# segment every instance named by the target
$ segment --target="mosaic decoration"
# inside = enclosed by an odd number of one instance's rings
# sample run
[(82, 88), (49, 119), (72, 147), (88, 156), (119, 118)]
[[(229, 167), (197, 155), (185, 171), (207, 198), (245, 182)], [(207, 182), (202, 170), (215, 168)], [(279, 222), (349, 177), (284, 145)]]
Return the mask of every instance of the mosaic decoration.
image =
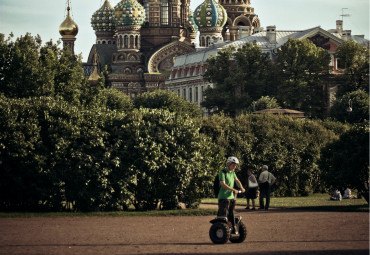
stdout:
[(227, 14), (225, 9), (215, 0), (205, 0), (202, 4), (197, 7), (194, 12), (195, 20), (194, 18), (195, 23), (199, 28), (208, 27), (222, 27), (226, 24), (227, 18)]
[(196, 23), (195, 22), (194, 17), (194, 13), (190, 8), (189, 11), (189, 22), (192, 27), (193, 27), (195, 32), (199, 31), (198, 30), (198, 27)]
[(92, 28), (96, 31), (114, 31), (115, 29), (115, 25), (113, 20), (114, 10), (110, 4), (108, 0), (105, 0), (105, 1), (101, 8), (96, 11), (92, 16), (91, 21)]
[(114, 9), (115, 9), (114, 19), (116, 26), (140, 26), (144, 23), (145, 19), (145, 11), (143, 6), (135, 0), (123, 0), (116, 5)]

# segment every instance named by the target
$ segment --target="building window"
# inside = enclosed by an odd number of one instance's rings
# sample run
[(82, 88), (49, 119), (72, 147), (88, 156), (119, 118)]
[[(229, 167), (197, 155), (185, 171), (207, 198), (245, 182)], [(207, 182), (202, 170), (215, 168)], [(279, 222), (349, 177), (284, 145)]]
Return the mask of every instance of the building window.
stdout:
[(169, 14), (168, 9), (169, 9), (168, 0), (161, 0), (161, 25), (168, 25)]
[(205, 101), (204, 100), (204, 86), (201, 86), (201, 102)]
[(180, 98), (180, 89), (178, 89), (178, 95)]
[(186, 101), (186, 88), (184, 88), (183, 91), (183, 97)]
[(339, 58), (337, 60), (337, 68), (338, 70), (343, 69), (345, 69), (345, 61)]
[(189, 101), (192, 102), (192, 88), (189, 88)]
[(124, 46), (122, 47), (127, 48), (128, 48), (128, 41), (129, 39), (127, 35), (125, 35), (124, 38)]
[(195, 102), (198, 102), (199, 100), (199, 91), (198, 87), (195, 87)]

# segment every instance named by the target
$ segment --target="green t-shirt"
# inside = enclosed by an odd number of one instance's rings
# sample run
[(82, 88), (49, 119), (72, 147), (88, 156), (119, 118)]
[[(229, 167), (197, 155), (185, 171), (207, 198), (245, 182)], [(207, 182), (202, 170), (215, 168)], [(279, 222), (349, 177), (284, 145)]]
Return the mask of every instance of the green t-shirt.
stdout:
[[(226, 169), (219, 172), (219, 180), (221, 181), (225, 181), (226, 185), (227, 185), (232, 188), (234, 188), (234, 184), (235, 178), (237, 178), (235, 173), (234, 171), (230, 172), (229, 173)], [(226, 190), (221, 186), (219, 191), (218, 198), (219, 199), (234, 199), (234, 192), (230, 190)], [(226, 172), (226, 181), (225, 178), (225, 173), (223, 172)]]

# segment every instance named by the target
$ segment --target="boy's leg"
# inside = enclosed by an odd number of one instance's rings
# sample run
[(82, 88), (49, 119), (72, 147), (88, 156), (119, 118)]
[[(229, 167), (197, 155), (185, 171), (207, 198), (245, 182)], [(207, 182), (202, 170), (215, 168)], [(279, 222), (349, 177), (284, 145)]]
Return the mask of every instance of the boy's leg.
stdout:
[(234, 199), (230, 200), (229, 199), (230, 204), (228, 210), (228, 221), (231, 222), (232, 226), (235, 227), (235, 222), (234, 211), (236, 203), (236, 200)]
[(226, 217), (228, 216), (229, 202), (227, 199), (220, 199), (218, 202), (218, 211), (217, 216), (222, 216)]

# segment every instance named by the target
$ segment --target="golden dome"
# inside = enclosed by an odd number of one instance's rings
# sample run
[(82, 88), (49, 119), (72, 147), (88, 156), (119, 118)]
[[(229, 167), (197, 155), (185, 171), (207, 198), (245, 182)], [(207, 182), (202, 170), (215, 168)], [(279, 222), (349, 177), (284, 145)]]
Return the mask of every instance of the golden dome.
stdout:
[(68, 12), (66, 19), (63, 21), (59, 27), (59, 32), (62, 36), (64, 38), (74, 38), (78, 33), (78, 28), (77, 24), (73, 21), (70, 15), (70, 9), (69, 7), (67, 8)]

